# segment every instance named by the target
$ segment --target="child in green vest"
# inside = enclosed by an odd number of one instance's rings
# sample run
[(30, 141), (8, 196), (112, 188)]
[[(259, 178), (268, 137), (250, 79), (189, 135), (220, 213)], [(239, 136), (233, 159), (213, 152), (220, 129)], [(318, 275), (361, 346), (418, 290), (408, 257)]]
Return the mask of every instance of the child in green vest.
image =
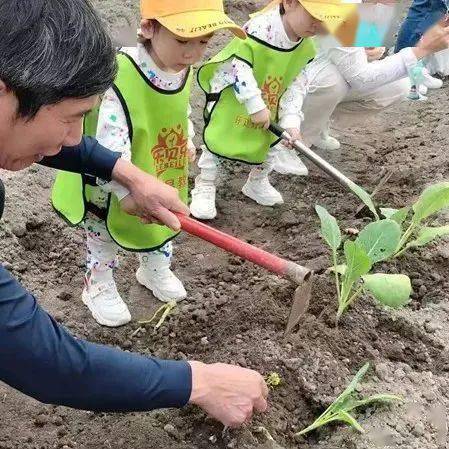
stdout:
[(339, 0), (275, 0), (262, 11), (251, 18), (244, 28), (249, 38), (241, 42), (235, 39), (221, 52), (201, 68), (197, 78), (206, 94), (206, 127), (204, 133), (205, 144), (198, 164), (201, 171), (195, 182), (190, 209), (194, 216), (201, 219), (214, 219), (217, 213), (215, 203), (216, 186), (219, 158), (241, 161), (255, 165), (241, 192), (261, 205), (270, 206), (283, 203), (282, 195), (269, 183), (269, 175), (273, 168), (282, 173), (306, 175), (308, 171), (294, 151), (279, 145), (279, 141), (267, 129), (271, 121), (278, 121), (294, 139), (300, 138), (300, 125), (302, 118), (302, 99), (306, 84), (301, 74), (302, 70), (315, 56), (315, 46), (311, 37), (333, 29), (344, 21), (346, 17), (354, 11), (355, 5), (342, 4)]
[[(121, 49), (118, 55), (118, 74), (114, 85), (105, 95), (98, 110), (85, 118), (85, 133), (96, 137), (102, 145), (121, 153), (122, 157), (132, 161), (135, 165), (178, 189), (182, 198), (187, 202), (188, 172), (188, 158), (194, 158), (195, 150), (192, 140), (194, 132), (189, 119), (190, 110), (189, 101), (192, 76), (191, 66), (201, 59), (214, 32), (220, 29), (230, 28), (239, 38), (245, 38), (245, 33), (225, 15), (222, 0), (141, 0), (142, 17), (140, 41), (136, 47)], [(53, 191), (53, 204), (57, 211), (74, 225), (84, 220), (87, 237), (87, 270), (82, 298), (99, 324), (111, 327), (124, 325), (132, 319), (127, 306), (120, 296), (113, 278), (113, 271), (117, 266), (118, 247), (139, 253), (140, 265), (136, 274), (138, 282), (153, 292), (158, 299), (164, 302), (181, 301), (187, 294), (183, 284), (170, 269), (172, 256), (172, 239), (177, 235), (167, 227), (144, 223), (120, 210), (120, 202), (129, 193), (114, 182), (97, 186), (95, 180), (63, 172), (58, 174)], [(86, 216), (86, 211), (95, 212)]]

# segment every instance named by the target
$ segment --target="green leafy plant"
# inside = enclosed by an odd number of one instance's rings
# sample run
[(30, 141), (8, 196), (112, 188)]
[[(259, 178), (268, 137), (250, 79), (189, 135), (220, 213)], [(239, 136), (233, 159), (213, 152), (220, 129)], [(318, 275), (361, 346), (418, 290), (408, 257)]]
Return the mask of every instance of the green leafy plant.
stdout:
[(342, 394), (335, 400), (333, 404), (328, 407), (322, 415), (318, 417), (314, 423), (296, 434), (297, 436), (304, 435), (314, 430), (322, 427), (333, 422), (342, 422), (349, 425), (358, 431), (364, 434), (364, 430), (352, 414), (356, 409), (376, 403), (390, 403), (394, 401), (403, 401), (400, 397), (389, 394), (379, 394), (364, 398), (359, 395), (356, 391), (357, 387), (371, 366), (367, 363), (362, 367)]
[(395, 252), (395, 258), (403, 255), (405, 251), (411, 248), (424, 246), (438, 238), (449, 235), (449, 226), (430, 227), (425, 224), (433, 215), (442, 210), (449, 207), (449, 182), (441, 182), (433, 185), (425, 189), (418, 200), (413, 206), (400, 209), (381, 209), (382, 215), (397, 222), (404, 229)]
[(279, 386), (282, 382), (282, 380), (280, 376), (277, 372), (272, 372), (265, 377), (265, 379), (267, 386), (273, 389)]
[(409, 302), (412, 290), (410, 279), (404, 275), (394, 275), (382, 273), (370, 274), (372, 267), (377, 263), (389, 259), (395, 254), (401, 238), (401, 228), (397, 221), (390, 219), (379, 220), (370, 224), (363, 229), (355, 240), (346, 240), (341, 251), (343, 240), (340, 228), (335, 218), (331, 215), (322, 206), (316, 206), (316, 211), (321, 221), (321, 235), (331, 249), (332, 254), (333, 274), (335, 278), (338, 302), (337, 322), (352, 303), (359, 298), (363, 292), (371, 293), (378, 301), (387, 306), (394, 307), (401, 307)]

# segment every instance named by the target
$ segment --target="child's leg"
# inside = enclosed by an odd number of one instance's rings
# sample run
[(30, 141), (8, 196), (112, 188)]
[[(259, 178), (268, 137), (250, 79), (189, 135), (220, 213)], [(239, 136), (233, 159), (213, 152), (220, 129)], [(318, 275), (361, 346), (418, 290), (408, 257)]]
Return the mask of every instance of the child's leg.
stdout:
[(329, 125), (330, 119), (338, 104), (342, 102), (348, 94), (350, 90), (349, 86), (344, 79), (334, 64), (327, 62), (320, 70), (316, 70), (314, 78), (310, 82), (310, 89), (305, 99), (303, 108), (304, 118), (301, 128), (305, 144), (309, 146), (314, 145), (322, 149), (331, 150), (337, 150), (340, 146), (339, 142), (335, 139), (329, 136)]
[(87, 271), (85, 277), (85, 286), (82, 297), (84, 303), (87, 305), (96, 321), (100, 324), (111, 327), (117, 327), (127, 323), (132, 319), (128, 308), (118, 293), (113, 277), (113, 269), (118, 266), (117, 255), (117, 246), (110, 236), (103, 221), (95, 218), (87, 218), (85, 223), (87, 250)]
[(218, 174), (219, 159), (204, 147), (203, 146), (201, 155), (198, 164), (200, 172), (195, 181), (195, 188), (191, 191), (192, 200), (190, 205), (190, 209), (193, 216), (200, 219), (214, 219), (217, 214), (215, 202), (216, 192), (216, 182)]
[(170, 269), (173, 252), (173, 247), (171, 241), (158, 250), (151, 252), (139, 254), (140, 266), (136, 274), (138, 282), (153, 292), (154, 296), (160, 300), (165, 302), (176, 301), (180, 301), (186, 298), (187, 294), (185, 289), (182, 283)]
[(242, 191), (245, 195), (257, 202), (258, 204), (266, 206), (273, 206), (277, 204), (281, 204), (284, 202), (282, 196), (271, 184), (269, 180), (269, 174), (273, 171), (274, 161), (274, 151), (270, 150), (264, 163), (259, 166), (252, 169), (245, 185), (243, 186)]

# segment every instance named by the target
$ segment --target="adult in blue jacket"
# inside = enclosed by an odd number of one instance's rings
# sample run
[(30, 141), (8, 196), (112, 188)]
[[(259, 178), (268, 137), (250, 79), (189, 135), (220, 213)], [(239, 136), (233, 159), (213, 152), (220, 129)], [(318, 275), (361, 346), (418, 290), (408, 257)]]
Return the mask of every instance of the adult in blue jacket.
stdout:
[(439, 21), (448, 11), (449, 5), (449, 0), (413, 0), (412, 4), (408, 12), (407, 16), (400, 29), (396, 43), (395, 52), (399, 52), (401, 49), (409, 47), (414, 47), (422, 37), (426, 31)]
[[(22, 170), (34, 163), (41, 163), (56, 168), (94, 175), (108, 180), (114, 179), (129, 189), (130, 195), (124, 199), (122, 205), (126, 210), (147, 220), (160, 222), (179, 230), (179, 222), (173, 212), (188, 212), (174, 190), (139, 170), (100, 145), (93, 139), (82, 139), (82, 117), (95, 106), (99, 97), (112, 84), (116, 71), (113, 45), (87, 0), (0, 0), (0, 169)], [(164, 407), (181, 407), (188, 403), (196, 404), (226, 425), (237, 426), (248, 420), (255, 411), (265, 411), (268, 391), (262, 377), (254, 371), (223, 364), (207, 365), (199, 362), (169, 361), (145, 357), (94, 344), (75, 338), (40, 308), (35, 298), (28, 292), (0, 265), (0, 380), (43, 402), (96, 411), (143, 411)]]

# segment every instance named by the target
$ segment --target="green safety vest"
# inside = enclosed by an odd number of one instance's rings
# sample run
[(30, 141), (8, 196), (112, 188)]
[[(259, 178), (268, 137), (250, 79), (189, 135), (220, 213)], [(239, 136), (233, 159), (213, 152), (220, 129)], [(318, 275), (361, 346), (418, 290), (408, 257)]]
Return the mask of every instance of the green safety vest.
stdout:
[[(178, 189), (182, 201), (187, 202), (188, 188), (188, 120), (187, 113), (190, 95), (192, 77), (191, 70), (183, 86), (175, 91), (165, 91), (153, 85), (130, 57), (122, 52), (117, 56), (119, 69), (113, 88), (121, 102), (127, 118), (131, 143), (132, 163), (144, 171)], [(133, 251), (149, 251), (160, 248), (178, 234), (167, 227), (153, 224), (147, 225), (142, 224), (139, 218), (127, 214), (122, 211), (115, 195), (109, 195), (107, 210), (103, 212), (108, 230), (113, 240), (123, 248)], [(53, 186), (52, 201), (55, 210), (72, 225), (77, 225), (84, 220), (87, 210), (98, 211), (89, 201), (92, 196), (93, 189), (100, 189), (89, 184), (88, 177), (60, 171)], [(98, 108), (86, 117), (84, 125), (84, 133), (94, 137), (97, 129)]]
[(206, 124), (204, 132), (204, 139), (207, 149), (218, 156), (254, 164), (259, 164), (265, 161), (268, 151), (280, 140), (268, 131), (257, 126), (252, 123), (244, 105), (239, 103), (234, 93), (234, 85), (228, 86), (219, 93), (211, 93), (211, 82), (219, 66), (233, 58), (241, 59), (251, 66), (266, 105), (270, 109), (272, 121), (278, 121), (279, 102), (282, 96), (302, 70), (316, 56), (316, 49), (313, 40), (309, 38), (302, 39), (300, 43), (290, 50), (277, 48), (253, 36), (249, 35), (247, 40), (235, 39), (216, 56), (200, 68), (198, 75), (198, 80), (201, 87), (206, 94), (207, 103), (216, 101), (210, 113), (206, 107), (204, 113)]

